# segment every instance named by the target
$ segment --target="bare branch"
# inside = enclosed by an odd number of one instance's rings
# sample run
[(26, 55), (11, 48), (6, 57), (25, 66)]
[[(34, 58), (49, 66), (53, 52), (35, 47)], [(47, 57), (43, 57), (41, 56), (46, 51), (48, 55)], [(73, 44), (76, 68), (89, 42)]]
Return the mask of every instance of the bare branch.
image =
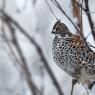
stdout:
[[(19, 60), (15, 54), (13, 49), (8, 40), (3, 26), (2, 25), (2, 30), (5, 41), (10, 50), (11, 53), (15, 59), (15, 61), (19, 63), (21, 65)], [(11, 29), (12, 29), (12, 28), (11, 27)]]
[[(81, 34), (83, 34), (82, 21), (82, 10), (81, 11), (80, 8), (75, 2), (76, 2), (76, 0), (72, 0), (73, 13), (73, 16), (77, 18), (78, 22), (77, 20), (77, 25), (80, 29)], [(82, 6), (81, 8), (82, 9)]]
[[(38, 44), (34, 41), (34, 38), (33, 40), (29, 34), (27, 34), (27, 33), (15, 20), (6, 13), (3, 11), (0, 12), (3, 14), (2, 18), (5, 22), (9, 21), (17, 27), (20, 31), (22, 33), (29, 39), (32, 44), (34, 44), (34, 45), (36, 48), (38, 52), (38, 53), (40, 56), (42, 60), (42, 62), (43, 62), (45, 67), (48, 72), (48, 73), (50, 76), (55, 86), (59, 93), (59, 95), (64, 95), (55, 77), (53, 73), (48, 64), (49, 64), (45, 58), (42, 50)], [(23, 57), (22, 58), (23, 60)]]
[(69, 21), (73, 24), (75, 28), (78, 32), (80, 35), (80, 36), (84, 42), (87, 47), (87, 45), (86, 40), (83, 35), (80, 31), (79, 29), (74, 23), (68, 16), (65, 12), (61, 7), (60, 4), (56, 1), (58, 0), (51, 0), (52, 3), (65, 15)]
[(85, 7), (86, 7), (85, 11), (88, 18), (91, 29), (91, 31), (95, 42), (95, 31), (94, 26), (90, 13), (88, 2), (88, 0), (85, 0)]
[[(27, 66), (27, 63), (22, 51), (18, 43), (16, 38), (15, 31), (10, 31), (12, 35), (13, 40), (13, 44), (14, 44), (17, 50), (19, 55), (22, 62), (22, 69), (25, 75), (25, 77), (30, 88), (33, 93), (33, 95), (37, 95), (35, 90), (35, 86), (32, 80), (30, 71), (29, 70)], [(12, 27), (9, 22), (8, 24), (8, 26), (9, 24), (11, 29)]]
[(77, 5), (83, 9), (86, 14), (88, 18), (91, 29), (92, 34), (95, 41), (95, 33), (94, 24), (91, 17), (90, 13), (91, 13), (89, 9), (88, 0), (84, 0), (85, 2), (85, 7), (87, 8), (83, 8), (81, 4), (80, 4), (75, 0), (75, 3), (77, 3)]
[(76, 84), (77, 82), (78, 84), (78, 81), (74, 79), (72, 79), (72, 84), (71, 95), (73, 95), (74, 87)]
[[(81, 8), (81, 12), (80, 16), (81, 14), (80, 23), (80, 31), (83, 36), (83, 23), (82, 16), (83, 18), (82, 11), (82, 7)], [(83, 0), (81, 2), (81, 3), (83, 7)]]
[(74, 0), (74, 4), (75, 3), (81, 8), (85, 11), (85, 9), (82, 5), (82, 4), (78, 2), (75, 0)]
[[(19, 54), (21, 61), (22, 62), (19, 61), (15, 54), (13, 49), (10, 44), (10, 43), (7, 39), (6, 32), (5, 34), (4, 27), (2, 28), (3, 30), (5, 40), (8, 46), (11, 51), (11, 52), (15, 58), (17, 62), (20, 66), (22, 70), (21, 73), (24, 73), (28, 84), (31, 90), (34, 94), (33, 95), (38, 95), (36, 94), (35, 94), (37, 92), (41, 93), (40, 92), (37, 87), (36, 87), (32, 81), (30, 75), (30, 71), (29, 73), (28, 68), (26, 64), (28, 63), (26, 63), (21, 51), (20, 52), (20, 48), (17, 42), (16, 39), (15, 35), (13, 35), (14, 33), (14, 29), (11, 25), (10, 23), (6, 22), (5, 22), (9, 29), (11, 33), (13, 38), (13, 42), (15, 42), (17, 43), (14, 43), (15, 46)], [(32, 91), (36, 90), (35, 91), (35, 93)], [(32, 87), (32, 85), (33, 85), (33, 86)]]
[(87, 87), (91, 90), (95, 84), (95, 81), (94, 81)]
[(73, 21), (72, 21), (66, 13), (62, 8), (58, 2), (57, 0), (51, 0), (52, 3), (62, 12), (73, 25), (78, 32), (80, 31)]

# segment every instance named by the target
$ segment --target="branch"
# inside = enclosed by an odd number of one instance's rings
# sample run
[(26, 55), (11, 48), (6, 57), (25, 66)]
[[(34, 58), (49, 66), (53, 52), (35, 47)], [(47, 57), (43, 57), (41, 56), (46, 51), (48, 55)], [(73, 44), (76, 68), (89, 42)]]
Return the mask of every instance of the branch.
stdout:
[(42, 60), (42, 62), (43, 62), (45, 67), (53, 82), (55, 86), (59, 93), (59, 95), (64, 95), (55, 77), (53, 73), (48, 64), (49, 64), (45, 58), (42, 50), (38, 44), (34, 41), (34, 38), (33, 40), (29, 34), (27, 34), (27, 33), (15, 20), (6, 13), (3, 11), (0, 12), (3, 14), (2, 18), (5, 22), (9, 21), (17, 27), (20, 31), (22, 33), (29, 39), (32, 44), (34, 44), (34, 45), (36, 48), (38, 52), (38, 53), (40, 56)]
[(28, 68), (26, 60), (20, 47), (17, 40), (15, 33), (15, 31), (11, 31), (13, 28), (10, 23), (8, 23), (6, 22), (9, 27), (10, 31), (11, 34), (13, 39), (12, 38), (13, 42), (13, 43), (18, 53), (22, 63), (20, 66), (22, 70), (25, 75), (25, 77), (30, 88), (30, 89), (33, 93), (33, 95), (37, 95), (36, 92), (35, 87), (36, 89), (36, 87), (33, 81), (32, 82), (31, 74)]
[[(74, 3), (76, 2), (76, 0), (72, 0), (72, 4), (73, 10), (72, 8), (73, 12), (73, 16), (77, 18), (77, 21), (78, 19), (77, 25), (80, 29), (81, 34), (83, 35), (82, 20), (82, 8), (81, 6), (81, 10), (80, 11), (80, 7), (76, 5), (78, 4)], [(80, 5), (82, 6), (82, 4)]]
[[(15, 59), (15, 61), (19, 63), (21, 65), (20, 61), (19, 60), (15, 54), (13, 49), (9, 41), (8, 40), (7, 36), (6, 35), (4, 27), (4, 23), (2, 21), (2, 28), (3, 36), (7, 45), (9, 48), (11, 53)], [(12, 29), (11, 27), (11, 31), (15, 31)], [(12, 59), (11, 59), (12, 61), (14, 60)]]
[(85, 7), (87, 8), (83, 8), (81, 4), (80, 4), (76, 1), (74, 2), (78, 4), (77, 5), (83, 9), (86, 14), (88, 18), (91, 29), (91, 31), (95, 42), (95, 33), (94, 24), (91, 17), (89, 8), (88, 1), (89, 0), (84, 0), (85, 2)]
[(72, 84), (71, 95), (73, 95), (74, 89), (74, 85), (75, 87), (76, 83), (78, 83), (78, 81), (74, 79), (72, 79)]
[(52, 0), (50, 1), (62, 12), (73, 25), (78, 32), (80, 32), (79, 28), (75, 25), (75, 24), (65, 12), (61, 7), (59, 3), (55, 0), (54, 1)]
[[(18, 64), (20, 66), (22, 71), (20, 71), (21, 74), (25, 73), (24, 74), (27, 74), (25, 75), (27, 80), (28, 79), (27, 81), (29, 86), (30, 85), (30, 88), (31, 88), (31, 85), (33, 85), (34, 88), (36, 92), (37, 91), (38, 93), (42, 93), (38, 89), (33, 82), (29, 82), (29, 79), (28, 78), (30, 78), (31, 81), (31, 79), (30, 76), (28, 76), (30, 72), (28, 72), (28, 70), (25, 69), (28, 69), (27, 65), (24, 65), (25, 64), (25, 62), (23, 62), (25, 60), (25, 58), (23, 58), (24, 60), (22, 60), (22, 57), (21, 58), (22, 54), (20, 54), (21, 52), (19, 54), (21, 61), (20, 60), (18, 60), (17, 56), (15, 55), (14, 51), (11, 45), (10, 45), (10, 42), (9, 42), (5, 32), (4, 25), (2, 26), (2, 31), (4, 35), (5, 40), (12, 54), (15, 58)], [(18, 49), (20, 50), (20, 48), (17, 42), (17, 43), (15, 35), (13, 36), (14, 33), (15, 31), (14, 31), (15, 30), (11, 25), (10, 23), (6, 22), (6, 24), (8, 26), (9, 30), (11, 33), (13, 38), (13, 42), (14, 42), (14, 39), (16, 41), (16, 44), (14, 43), (15, 46), (18, 52)], [(25, 67), (25, 68), (22, 68)], [(18, 46), (16, 47), (16, 46)], [(17, 48), (18, 47), (18, 48)], [(13, 61), (13, 60), (12, 61)], [(27, 64), (27, 63), (26, 63)], [(26, 71), (25, 70), (26, 70)], [(36, 95), (36, 94), (35, 95)]]
[(68, 16), (65, 12), (61, 7), (59, 3), (58, 4), (57, 0), (51, 0), (52, 3), (65, 15), (69, 21), (73, 24), (75, 28), (79, 33), (86, 46), (87, 46), (87, 44), (86, 40), (83, 35), (80, 31), (79, 29), (74, 23)]
[[(83, 8), (82, 5), (83, 4), (80, 4), (75, 0), (73, 1), (82, 9), (84, 9), (83, 10), (86, 14), (88, 18), (91, 29), (94, 40), (95, 42), (95, 35), (94, 24), (91, 17), (88, 3), (88, 0), (84, 0), (85, 2), (85, 7), (87, 8)], [(91, 90), (95, 83), (95, 81), (94, 81), (87, 87)], [(94, 46), (93, 46), (89, 43), (88, 43), (90, 47), (91, 47), (95, 48)]]
[(91, 90), (95, 84), (95, 81), (94, 81), (87, 87)]
[[(5, 41), (11, 52), (11, 53), (21, 68), (22, 68), (22, 64), (21, 64), (20, 60), (18, 60), (17, 56), (16, 56), (12, 47), (10, 44), (10, 42), (8, 40), (6, 33), (5, 34), (4, 22), (2, 20), (2, 30), (4, 37)], [(8, 24), (6, 21), (6, 25), (7, 24), (10, 31), (13, 32), (14, 32), (13, 26), (12, 28), (9, 22)], [(14, 60), (11, 59), (13, 63), (15, 63)], [(22, 74), (22, 71), (19, 72)], [(9, 54), (9, 56), (10, 56), (10, 55)]]
[(75, 3), (81, 8), (85, 11), (86, 10), (82, 5), (82, 4), (78, 2), (75, 0), (74, 0), (74, 4)]
[(85, 0), (85, 7), (86, 7), (85, 11), (88, 18), (91, 29), (91, 31), (95, 42), (95, 31), (94, 26), (90, 13), (88, 2), (88, 0)]
[[(30, 86), (30, 88), (33, 93), (33, 95), (37, 95), (35, 90), (37, 89), (35, 89), (36, 87), (32, 81), (29, 75), (30, 75), (30, 72), (28, 72), (28, 66), (27, 68), (26, 63), (24, 57), (22, 57), (23, 55), (18, 44), (16, 38), (14, 34), (14, 29), (11, 25), (10, 23), (6, 22), (6, 25), (8, 25), (8, 27), (12, 35), (13, 39), (13, 41), (17, 42), (15, 44), (14, 44), (20, 56), (21, 60), (23, 64), (21, 64), (21, 63), (16, 56), (13, 49), (10, 44), (7, 38), (4, 27), (4, 23), (2, 20), (2, 31), (4, 35), (3, 35), (8, 46), (11, 51), (11, 52), (15, 58), (16, 60), (17, 61), (24, 72), (24, 73), (26, 76), (27, 81), (29, 86)], [(32, 87), (32, 85), (33, 85), (33, 86)]]

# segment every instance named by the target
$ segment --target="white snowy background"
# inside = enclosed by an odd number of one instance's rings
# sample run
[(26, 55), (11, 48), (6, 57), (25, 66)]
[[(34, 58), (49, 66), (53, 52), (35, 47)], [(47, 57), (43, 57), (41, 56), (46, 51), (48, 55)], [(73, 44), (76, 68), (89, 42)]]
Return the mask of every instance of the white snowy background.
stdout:
[[(5, 11), (11, 16), (27, 31), (29, 35), (34, 38), (36, 42), (40, 45), (48, 62), (50, 67), (52, 70), (54, 75), (55, 75), (58, 82), (61, 88), (64, 93), (64, 95), (70, 95), (71, 88), (71, 84), (72, 78), (69, 76), (57, 66), (54, 62), (52, 58), (52, 42), (54, 37), (55, 36), (51, 34), (52, 28), (56, 20), (52, 13), (51, 12), (45, 0), (6, 0), (6, 2)], [(17, 68), (12, 62), (10, 59), (9, 55), (6, 52), (6, 45), (4, 41), (3, 42), (1, 36), (0, 38), (0, 95), (31, 95), (31, 93), (28, 86), (25, 81), (20, 74), (18, 69)], [(45, 68), (44, 67), (43, 63), (41, 62), (37, 52), (33, 44), (32, 46), (29, 41), (18, 31), (16, 31), (16, 33), (18, 40), (26, 59), (27, 59), (29, 70), (31, 71), (33, 79), (39, 89), (41, 90), (43, 86), (43, 95), (58, 95), (58, 93), (54, 85)], [(75, 31), (73, 26), (67, 18), (61, 13), (59, 9), (57, 9), (51, 2), (50, 5), (52, 9), (56, 15), (59, 20), (60, 18), (62, 22), (66, 24), (71, 31), (71, 32), (76, 33), (73, 31)], [(74, 20), (72, 13), (71, 0), (57, 0), (68, 15), (74, 22)], [(79, 84), (75, 86), (73, 95), (87, 95), (87, 91), (85, 89), (81, 84)], [(84, 13), (83, 16), (83, 22), (85, 34), (85, 38), (88, 35), (91, 30), (90, 29), (87, 19), (87, 18)], [(93, 12), (95, 12), (95, 0), (89, 0), (90, 10)], [(94, 44), (94, 42), (92, 38), (92, 37), (91, 33), (88, 38), (88, 40), (93, 46)], [(92, 91), (89, 91), (89, 95), (95, 95), (95, 87), (93, 87)], [(93, 18), (94, 23), (95, 21), (95, 13), (91, 14)], [(4, 0), (0, 0), (0, 8), (2, 8), (2, 1)], [(42, 77), (41, 72), (45, 73), (44, 74), (42, 79)]]

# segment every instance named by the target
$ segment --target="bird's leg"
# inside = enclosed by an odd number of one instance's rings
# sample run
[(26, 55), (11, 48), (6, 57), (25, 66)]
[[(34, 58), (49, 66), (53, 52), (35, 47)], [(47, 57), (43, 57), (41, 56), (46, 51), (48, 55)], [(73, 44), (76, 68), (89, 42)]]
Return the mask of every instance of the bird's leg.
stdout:
[(87, 95), (89, 95), (88, 87), (86, 86), (83, 87), (86, 89), (87, 93)]
[(78, 81), (74, 79), (72, 79), (72, 86), (71, 91), (71, 95), (73, 95), (74, 86)]
[(87, 95), (89, 95), (89, 92), (87, 87), (85, 87), (86, 91), (87, 91)]

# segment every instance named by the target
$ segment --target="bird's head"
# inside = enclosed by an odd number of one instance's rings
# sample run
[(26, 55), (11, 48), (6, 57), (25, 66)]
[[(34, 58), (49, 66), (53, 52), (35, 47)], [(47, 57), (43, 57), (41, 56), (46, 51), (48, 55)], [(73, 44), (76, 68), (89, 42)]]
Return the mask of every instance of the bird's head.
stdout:
[(59, 19), (54, 25), (52, 31), (53, 34), (58, 34), (66, 32), (70, 31), (69, 30), (65, 24), (61, 23), (61, 21)]
[(56, 34), (63, 35), (63, 36), (67, 34), (68, 35), (70, 34), (68, 33), (72, 34), (70, 32), (66, 25), (60, 22), (62, 21), (58, 20), (54, 25), (52, 31), (53, 34)]

